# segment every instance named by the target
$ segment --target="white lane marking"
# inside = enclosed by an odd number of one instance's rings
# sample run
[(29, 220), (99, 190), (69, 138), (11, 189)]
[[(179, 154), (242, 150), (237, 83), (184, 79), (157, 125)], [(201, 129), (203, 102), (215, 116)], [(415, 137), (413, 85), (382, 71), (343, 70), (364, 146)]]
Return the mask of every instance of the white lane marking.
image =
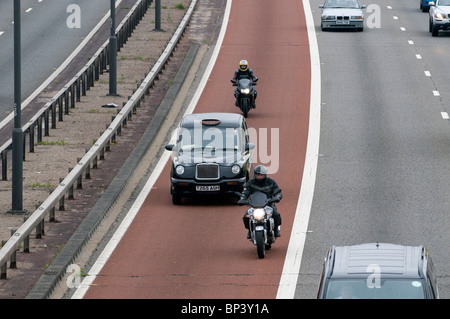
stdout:
[(27, 13), (33, 10), (31, 9), (33, 8), (28, 8), (25, 12)]
[(434, 97), (435, 96), (440, 96), (440, 95), (439, 91), (435, 90), (433, 92)]
[(395, 20), (398, 20), (398, 17), (397, 16), (393, 16), (394, 21)]
[(387, 9), (391, 10), (393, 8), (391, 6), (387, 6)]
[(447, 112), (441, 112), (441, 115), (443, 119), (448, 120), (449, 118), (449, 116)]
[(5, 31), (0, 31), (0, 37), (4, 32)]
[(406, 31), (407, 30), (403, 27), (400, 27), (401, 32), (402, 31)]
[(425, 76), (430, 77), (431, 77), (431, 75), (430, 71), (424, 71)]
[(416, 54), (416, 59), (422, 59), (421, 55), (420, 54)]
[[(160, 175), (171, 155), (170, 152), (164, 152), (157, 164), (153, 172), (127, 214), (118, 228), (92, 267), (88, 274), (83, 280), (71, 298), (74, 299), (82, 299), (97, 276), (126, 232), (128, 228), (131, 224), (151, 190)], [(211, 58), (199, 85), (185, 113), (186, 114), (192, 113), (208, 80), (218, 56), (225, 35), (230, 13), (232, 0), (228, 0), (225, 11), (220, 33)]]
[(321, 81), (320, 60), (314, 22), (310, 5), (309, 0), (302, 0), (306, 19), (309, 43), (311, 64), (311, 79), (310, 112), (308, 138), (304, 169), (299, 197), (292, 230), (288, 248), (277, 294), (277, 299), (293, 299), (294, 297), (305, 243), (315, 184), (318, 157), (320, 134), (321, 89)]
[(411, 46), (412, 45), (415, 43), (411, 40), (408, 40), (408, 42)]

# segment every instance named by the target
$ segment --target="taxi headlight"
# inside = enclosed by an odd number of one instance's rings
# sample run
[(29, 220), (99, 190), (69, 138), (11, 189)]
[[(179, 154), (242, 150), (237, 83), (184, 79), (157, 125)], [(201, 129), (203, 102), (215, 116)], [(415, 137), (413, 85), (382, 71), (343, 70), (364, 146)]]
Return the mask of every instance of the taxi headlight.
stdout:
[(240, 173), (241, 170), (239, 165), (233, 165), (231, 168), (231, 172), (236, 175)]
[(264, 219), (265, 215), (265, 210), (262, 208), (258, 208), (254, 210), (253, 215), (255, 219), (255, 220), (260, 221)]
[(175, 170), (178, 175), (182, 175), (183, 174), (185, 170), (184, 166), (180, 165), (178, 166), (177, 166)]

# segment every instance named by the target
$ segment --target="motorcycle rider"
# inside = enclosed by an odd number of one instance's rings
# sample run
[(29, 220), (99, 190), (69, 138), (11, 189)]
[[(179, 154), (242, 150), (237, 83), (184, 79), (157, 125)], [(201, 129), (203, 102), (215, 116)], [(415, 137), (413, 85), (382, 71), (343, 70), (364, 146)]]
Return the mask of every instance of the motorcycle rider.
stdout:
[[(241, 206), (247, 204), (247, 200), (252, 193), (259, 191), (265, 193), (270, 201), (273, 211), (272, 216), (274, 220), (275, 228), (275, 237), (280, 237), (281, 216), (277, 210), (275, 203), (279, 202), (282, 198), (282, 193), (276, 182), (272, 179), (267, 176), (267, 168), (262, 165), (257, 165), (254, 170), (254, 177), (246, 183), (240, 199), (238, 200), (237, 204)], [(245, 229), (249, 229), (249, 223), (249, 219), (246, 217), (247, 213), (245, 213), (243, 219)], [(248, 239), (250, 239), (251, 235), (249, 230), (247, 236)]]
[[(232, 83), (235, 84), (241, 79), (245, 78), (250, 79), (251, 79), (253, 84), (258, 81), (258, 79), (254, 74), (253, 70), (248, 67), (248, 63), (247, 60), (240, 60), (239, 64), (239, 68), (235, 71), (233, 78), (231, 80)], [(257, 92), (255, 88), (252, 100), (252, 108), (256, 108), (255, 101), (257, 96)], [(238, 97), (239, 93), (236, 88), (234, 93), (235, 99), (235, 105), (238, 106)]]

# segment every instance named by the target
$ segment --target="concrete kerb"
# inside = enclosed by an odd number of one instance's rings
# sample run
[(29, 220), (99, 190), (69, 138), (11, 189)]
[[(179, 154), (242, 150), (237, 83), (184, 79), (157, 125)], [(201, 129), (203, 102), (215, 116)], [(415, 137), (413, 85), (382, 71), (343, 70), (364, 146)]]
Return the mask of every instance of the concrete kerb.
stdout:
[(199, 48), (199, 44), (193, 44), (188, 51), (174, 80), (146, 130), (145, 131), (134, 149), (97, 203), (95, 205), (60, 252), (38, 280), (26, 298), (29, 299), (43, 299), (48, 298), (54, 288), (65, 273), (67, 268), (73, 261), (94, 232), (101, 221), (107, 214), (109, 210), (113, 205), (118, 195), (125, 187), (135, 171), (135, 169), (151, 145), (170, 109), (188, 73), (197, 54)]

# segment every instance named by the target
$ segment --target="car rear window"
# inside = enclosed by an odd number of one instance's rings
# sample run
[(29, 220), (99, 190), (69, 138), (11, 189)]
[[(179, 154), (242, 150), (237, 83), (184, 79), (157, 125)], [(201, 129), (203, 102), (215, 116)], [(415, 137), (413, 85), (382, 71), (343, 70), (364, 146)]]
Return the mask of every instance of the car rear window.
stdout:
[(327, 285), (324, 298), (329, 299), (424, 299), (425, 297), (422, 281), (415, 279), (382, 279), (376, 282), (375, 282), (363, 278), (359, 279), (346, 280), (336, 279), (330, 279)]

